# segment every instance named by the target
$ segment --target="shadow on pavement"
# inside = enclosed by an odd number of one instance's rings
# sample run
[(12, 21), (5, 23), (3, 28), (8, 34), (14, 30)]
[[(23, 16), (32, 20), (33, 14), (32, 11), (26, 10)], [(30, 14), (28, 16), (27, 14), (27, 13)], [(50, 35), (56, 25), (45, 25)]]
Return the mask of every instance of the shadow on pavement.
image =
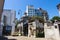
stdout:
[(17, 40), (15, 39), (7, 39), (10, 40)]
[(0, 36), (0, 40), (17, 40), (15, 39), (9, 39), (6, 37)]

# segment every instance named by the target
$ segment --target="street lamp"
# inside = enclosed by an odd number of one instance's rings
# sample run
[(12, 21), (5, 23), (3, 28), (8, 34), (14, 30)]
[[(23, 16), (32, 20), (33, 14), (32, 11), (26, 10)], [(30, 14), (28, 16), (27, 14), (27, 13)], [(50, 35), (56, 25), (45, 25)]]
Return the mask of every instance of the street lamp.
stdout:
[(59, 12), (59, 17), (60, 15), (60, 2), (57, 6), (57, 8)]

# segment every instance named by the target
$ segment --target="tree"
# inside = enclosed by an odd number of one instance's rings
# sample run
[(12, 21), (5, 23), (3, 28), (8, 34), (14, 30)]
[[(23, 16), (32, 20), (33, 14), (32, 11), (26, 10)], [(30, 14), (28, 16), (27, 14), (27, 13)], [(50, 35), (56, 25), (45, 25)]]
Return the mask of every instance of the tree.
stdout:
[(35, 20), (40, 20), (38, 21), (44, 23), (44, 20), (42, 16), (34, 16), (29, 18), (29, 22), (31, 22)]
[(17, 26), (19, 21), (16, 17), (14, 21), (15, 25), (15, 30), (17, 30)]
[(50, 20), (54, 23), (55, 20), (60, 21), (60, 17), (56, 16), (55, 16)]

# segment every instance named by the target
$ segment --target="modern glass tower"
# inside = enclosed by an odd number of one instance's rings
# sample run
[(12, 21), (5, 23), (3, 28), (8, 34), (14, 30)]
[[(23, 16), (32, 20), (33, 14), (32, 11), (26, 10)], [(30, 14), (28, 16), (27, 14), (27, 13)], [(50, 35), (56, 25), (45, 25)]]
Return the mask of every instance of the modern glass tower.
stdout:
[(31, 17), (35, 15), (34, 5), (33, 7), (33, 5), (29, 5), (26, 7), (26, 11), (27, 15)]
[(47, 11), (42, 9), (42, 8), (35, 9), (33, 5), (28, 5), (26, 8), (26, 12), (29, 17), (38, 16), (44, 17), (45, 15), (46, 19), (47, 21), (49, 19)]
[(35, 15), (33, 16), (42, 16), (42, 11), (39, 7), (38, 9), (35, 9)]

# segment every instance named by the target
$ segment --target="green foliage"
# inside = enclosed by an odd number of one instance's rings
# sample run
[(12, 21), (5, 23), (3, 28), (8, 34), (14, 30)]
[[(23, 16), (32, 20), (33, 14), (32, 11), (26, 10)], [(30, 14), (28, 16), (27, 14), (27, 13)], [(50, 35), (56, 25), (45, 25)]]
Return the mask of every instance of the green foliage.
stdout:
[(55, 20), (60, 21), (60, 17), (56, 16), (55, 16), (50, 20), (54, 23)]
[(38, 21), (43, 23), (44, 21), (44, 20), (42, 16), (34, 16), (30, 18), (29, 21), (31, 22), (35, 20), (40, 20)]
[(40, 32), (36, 34), (36, 37), (44, 37), (44, 31), (43, 33), (41, 32)]
[(16, 21), (15, 22), (15, 30), (17, 30), (17, 26), (19, 22), (18, 20)]
[(18, 22), (17, 22), (15, 26), (15, 28), (17, 28)]

